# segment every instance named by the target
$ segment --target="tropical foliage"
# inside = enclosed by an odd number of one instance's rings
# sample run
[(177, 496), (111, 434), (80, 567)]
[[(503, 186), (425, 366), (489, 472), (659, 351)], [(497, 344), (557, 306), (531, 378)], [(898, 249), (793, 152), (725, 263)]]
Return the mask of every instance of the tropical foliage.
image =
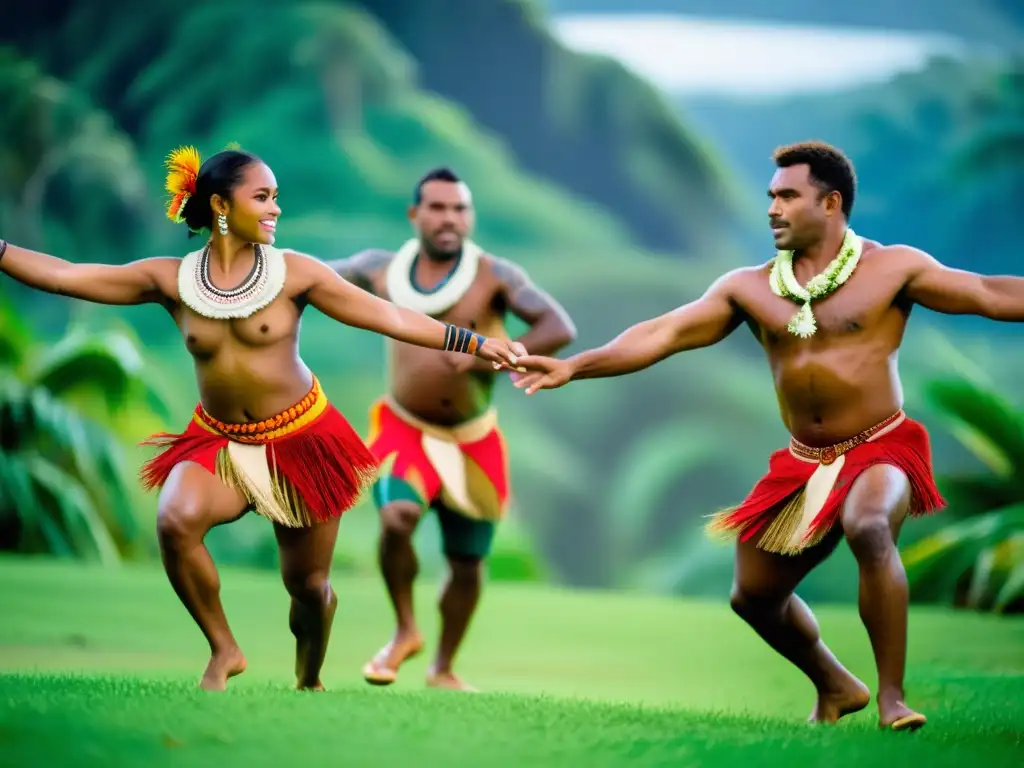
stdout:
[[(762, 236), (740, 253), (721, 234), (736, 217), (734, 179), (720, 166), (727, 130), (700, 135), (651, 88), (606, 58), (570, 54), (548, 32), (538, 5), (528, 0), (474, 0), (442, 13), (441, 0), (257, 3), (153, 0), (143, 7), (122, 1), (57, 2), (0, 12), (0, 95), (12, 119), (0, 125), (0, 236), (78, 261), (119, 262), (194, 247), (162, 214), (162, 161), (169, 148), (191, 142), (207, 154), (235, 141), (267, 158), (278, 178), (284, 212), (278, 241), (325, 259), (368, 247), (393, 247), (410, 235), (404, 214), (415, 179), (431, 165), (449, 164), (471, 183), (478, 213), (477, 239), (488, 249), (517, 261), (567, 306), (581, 332), (571, 352), (606, 342), (625, 327), (694, 299), (723, 271), (767, 256)], [(762, 351), (744, 327), (720, 347), (680, 356), (632, 377), (580, 383), (529, 399), (503, 382), (496, 391), (508, 442), (516, 501), (513, 521), (499, 532), (492, 572), (496, 578), (550, 578), (570, 585), (621, 586), (723, 596), (731, 579), (731, 549), (707, 543), (701, 529), (705, 515), (742, 497), (786, 438)], [(958, 251), (989, 265), (1012, 257), (1016, 234), (1008, 211), (1019, 176), (974, 161), (1011, 145), (1019, 101), (1000, 63), (947, 63), (863, 93), (820, 96), (814, 105), (779, 105), (785, 119), (744, 115), (738, 130), (760, 141), (744, 170), (760, 201), (771, 146), (807, 134), (844, 136), (862, 171), (858, 221), (897, 223), (899, 239), (925, 245), (967, 235), (1005, 246)], [(72, 316), (70, 300), (37, 296), (6, 280), (0, 290), (22, 310), (39, 336), (16, 347), (6, 319), (0, 329), (12, 376), (2, 413), (17, 414), (18, 442), (4, 428), (4, 469), (24, 479), (3, 485), (8, 510), (19, 492), (17, 541), (33, 552), (57, 548), (44, 540), (70, 541), (58, 502), (45, 498), (27, 457), (41, 456), (77, 482), (103, 527), (81, 552), (141, 552), (152, 546), (152, 523), (139, 526), (128, 518), (151, 520), (156, 497), (139, 497), (123, 479), (107, 489), (78, 462), (109, 463), (128, 477), (143, 456), (116, 447), (139, 440), (155, 426), (143, 383), (119, 390), (110, 383), (143, 375), (120, 333), (75, 331), (54, 349), (101, 348), (121, 363), (86, 366), (78, 392), (41, 372), (53, 354), (41, 340), (62, 338)], [(367, 407), (385, 386), (382, 339), (335, 323), (310, 310), (303, 319), (301, 352), (337, 406), (365, 433)], [(146, 370), (162, 377), (172, 427), (180, 428), (197, 401), (191, 362), (166, 312), (153, 308), (95, 308), (91, 314), (103, 328), (128, 320), (145, 348)], [(270, 525), (253, 516), (212, 531), (207, 541), (217, 561), (275, 568), (278, 554)], [(373, 569), (376, 512), (366, 503), (344, 516), (337, 549), (338, 569)], [(947, 343), (985, 364), (1001, 384), (1024, 374), (1014, 341), (989, 349), (958, 331)], [(854, 599), (857, 573), (842, 552), (801, 588), (809, 599)], [(930, 322), (916, 315), (900, 360), (911, 393), (942, 343), (921, 330)], [(934, 440), (940, 466), (956, 466), (967, 451), (942, 431)], [(59, 412), (63, 432), (23, 405), (44, 399)], [(437, 564), (433, 525), (426, 521), (420, 534), (427, 566)], [(906, 528), (907, 546), (943, 522), (944, 518)], [(72, 422), (84, 424), (91, 453), (74, 450)], [(971, 226), (969, 210), (984, 210), (988, 224), (1002, 217), (1004, 227)], [(199, 52), (212, 50), (231, 66), (211, 67)], [(637, 241), (673, 252), (659, 257), (636, 248)], [(107, 396), (129, 404), (112, 416)]]
[(949, 503), (948, 524), (904, 551), (904, 558), (916, 599), (950, 601), (959, 606), (999, 612), (1024, 611), (1024, 411), (1014, 407), (990, 387), (966, 378), (946, 378), (934, 380), (925, 391), (933, 408), (947, 423), (950, 430), (988, 472), (951, 474), (942, 478), (941, 488)]
[(147, 382), (138, 348), (126, 331), (92, 333), (74, 327), (57, 344), (49, 348), (34, 344), (28, 331), (6, 305), (0, 309), (0, 549), (31, 553), (43, 552), (113, 563), (128, 555), (139, 554), (140, 533), (127, 476), (124, 453), (114, 424), (126, 416), (162, 407), (162, 400)]

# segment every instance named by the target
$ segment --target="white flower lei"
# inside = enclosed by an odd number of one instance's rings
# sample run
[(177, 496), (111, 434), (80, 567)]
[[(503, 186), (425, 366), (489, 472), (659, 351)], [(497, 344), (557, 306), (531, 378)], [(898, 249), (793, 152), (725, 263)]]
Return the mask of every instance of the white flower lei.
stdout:
[(778, 296), (803, 304), (787, 325), (787, 329), (793, 334), (802, 338), (808, 338), (816, 332), (816, 320), (810, 305), (813, 300), (823, 298), (831, 294), (848, 280), (858, 263), (862, 252), (862, 240), (848, 227), (838, 255), (824, 271), (809, 280), (806, 287), (799, 284), (793, 269), (793, 251), (777, 251), (769, 278), (771, 290)]

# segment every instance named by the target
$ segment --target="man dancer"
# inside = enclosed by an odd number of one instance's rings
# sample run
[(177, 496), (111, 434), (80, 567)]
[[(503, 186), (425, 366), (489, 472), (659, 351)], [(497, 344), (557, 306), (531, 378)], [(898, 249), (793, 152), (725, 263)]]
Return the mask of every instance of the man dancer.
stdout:
[(831, 723), (871, 702), (868, 688), (843, 667), (823, 644), (813, 614), (793, 592), (805, 575), (829, 555), (844, 533), (859, 566), (859, 608), (877, 660), (879, 725), (896, 730), (920, 728), (927, 720), (903, 701), (909, 587), (895, 543), (906, 516), (929, 513), (946, 506), (933, 482), (929, 440), (924, 427), (904, 415), (902, 390), (895, 363), (905, 326), (914, 303), (945, 314), (974, 314), (1001, 321), (1024, 321), (1024, 278), (990, 277), (944, 267), (928, 254), (907, 246), (885, 246), (856, 236), (848, 226), (856, 185), (852, 164), (838, 149), (813, 141), (780, 148), (773, 154), (777, 168), (769, 189), (769, 220), (778, 252), (771, 262), (722, 275), (698, 300), (630, 328), (608, 344), (562, 360), (530, 355), (516, 362), (530, 371), (515, 384), (529, 393), (562, 386), (571, 380), (622, 375), (643, 369), (678, 352), (716, 344), (745, 322), (764, 347), (774, 378), (782, 419), (793, 437), (790, 446), (771, 455), (768, 472), (738, 507), (717, 514), (708, 528), (738, 537), (731, 606), (761, 637), (808, 676), (819, 693), (810, 721)]
[[(411, 536), (426, 507), (435, 509), (450, 570), (440, 601), (442, 629), (438, 651), (427, 675), (427, 685), (456, 690), (474, 690), (453, 673), (452, 664), (479, 600), (483, 562), (489, 553), (496, 525), (505, 513), (509, 492), (507, 457), (491, 399), (497, 373), (492, 364), (468, 364), (453, 353), (423, 354), (412, 344), (388, 344), (389, 392), (371, 407), (370, 449), (385, 465), (373, 494), (381, 515), (380, 568), (398, 620), (395, 636), (363, 667), (364, 679), (373, 685), (393, 684), (401, 662), (422, 651), (423, 643), (413, 612), (413, 583), (418, 567)], [(576, 330), (566, 313), (550, 296), (535, 286), (519, 266), (485, 253), (469, 239), (475, 218), (469, 188), (450, 170), (443, 168), (429, 172), (418, 184), (408, 215), (417, 234), (396, 253), (368, 250), (330, 265), (342, 276), (376, 295), (439, 318), (457, 318), (468, 328), (505, 337), (503, 320), (508, 310), (530, 325), (529, 331), (511, 346), (519, 353), (552, 354), (574, 340)]]

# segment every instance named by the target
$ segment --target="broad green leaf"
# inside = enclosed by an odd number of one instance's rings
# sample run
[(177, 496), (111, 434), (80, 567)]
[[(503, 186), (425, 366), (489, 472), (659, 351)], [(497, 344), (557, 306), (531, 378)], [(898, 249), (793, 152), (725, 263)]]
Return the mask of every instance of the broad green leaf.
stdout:
[(117, 564), (120, 559), (116, 546), (98, 513), (81, 484), (73, 477), (40, 457), (31, 457), (27, 463), (33, 480), (53, 502), (69, 538), (80, 555), (96, 559), (106, 565)]
[(105, 401), (109, 410), (114, 414), (122, 408), (131, 389), (143, 370), (143, 363), (139, 352), (129, 339), (120, 334), (92, 335), (79, 330), (69, 334), (40, 357), (31, 368), (31, 379), (37, 386), (44, 387), (58, 397), (67, 392), (86, 389), (94, 396)]
[(1024, 459), (1024, 417), (1006, 401), (993, 391), (978, 386), (965, 379), (938, 379), (924, 386), (924, 393), (931, 406), (949, 422), (954, 435), (996, 474), (1005, 477), (1021, 472)]
[(936, 596), (953, 589), (962, 576), (978, 566), (983, 552), (994, 547), (1007, 538), (1024, 530), (1024, 503), (1010, 506), (952, 524), (908, 548), (903, 555), (908, 577), (919, 593)]
[(1003, 612), (1010, 604), (1018, 599), (1024, 598), (1024, 558), (1013, 567), (994, 601), (993, 610), (999, 612)]
[(58, 523), (53, 519), (52, 510), (37, 493), (29, 464), (23, 455), (0, 453), (0, 510), (7, 508), (21, 518), (24, 530), (37, 530), (45, 543), (49, 553), (61, 557), (75, 556), (74, 549)]
[(983, 550), (977, 558), (973, 567), (971, 580), (966, 599), (968, 607), (976, 609), (981, 607), (989, 592), (996, 560), (996, 554), (994, 546)]

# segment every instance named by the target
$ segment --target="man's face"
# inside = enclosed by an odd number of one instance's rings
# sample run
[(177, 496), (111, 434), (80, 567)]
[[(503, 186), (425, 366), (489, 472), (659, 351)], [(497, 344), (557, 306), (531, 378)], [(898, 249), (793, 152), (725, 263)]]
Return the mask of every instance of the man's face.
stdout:
[(469, 190), (465, 183), (433, 180), (422, 185), (420, 203), (410, 208), (409, 217), (418, 234), (424, 252), (432, 258), (445, 259), (457, 256), (474, 225), (474, 214)]
[(778, 169), (772, 178), (768, 192), (771, 202), (768, 210), (769, 220), (776, 247), (781, 250), (795, 250), (809, 248), (823, 239), (831, 208), (836, 208), (834, 199), (826, 206), (826, 197), (839, 197), (836, 193), (824, 197), (821, 189), (812, 182), (808, 165), (802, 164)]

